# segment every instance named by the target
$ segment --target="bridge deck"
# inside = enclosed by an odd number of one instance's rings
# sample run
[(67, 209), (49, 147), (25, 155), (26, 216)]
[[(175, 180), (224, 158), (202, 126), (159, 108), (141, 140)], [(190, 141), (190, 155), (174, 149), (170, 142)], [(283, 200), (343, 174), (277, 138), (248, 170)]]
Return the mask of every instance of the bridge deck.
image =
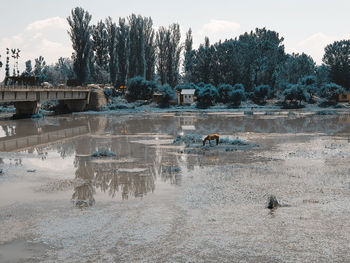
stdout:
[(57, 87), (37, 86), (17, 85), (12, 86), (0, 86), (0, 102), (10, 102), (33, 101), (56, 100), (80, 100), (85, 99), (89, 100), (91, 88), (85, 87)]
[(4, 91), (19, 92), (25, 92), (30, 91), (34, 92), (53, 91), (61, 91), (86, 92), (90, 92), (92, 88), (86, 87), (70, 87), (66, 86), (62, 87), (54, 87), (40, 86), (20, 85), (11, 85), (3, 86), (5, 85), (0, 85), (0, 92)]

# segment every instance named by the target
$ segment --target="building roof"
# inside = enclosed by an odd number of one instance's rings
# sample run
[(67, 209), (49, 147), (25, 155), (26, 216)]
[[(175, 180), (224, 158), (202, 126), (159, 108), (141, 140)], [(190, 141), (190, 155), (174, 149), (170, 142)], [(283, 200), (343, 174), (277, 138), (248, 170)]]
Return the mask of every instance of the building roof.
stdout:
[(181, 128), (182, 126), (182, 130), (196, 130), (195, 126), (193, 125), (182, 125)]
[(182, 89), (181, 94), (184, 95), (194, 95), (195, 93), (195, 89)]

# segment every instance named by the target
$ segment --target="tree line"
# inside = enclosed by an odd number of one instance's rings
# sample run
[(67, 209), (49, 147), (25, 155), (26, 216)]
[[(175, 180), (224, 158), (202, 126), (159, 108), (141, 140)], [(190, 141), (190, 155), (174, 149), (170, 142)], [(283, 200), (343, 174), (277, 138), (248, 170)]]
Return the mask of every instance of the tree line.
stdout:
[[(178, 86), (192, 83), (198, 86), (211, 85), (219, 93), (219, 86), (240, 84), (246, 92), (255, 93), (258, 87), (268, 86), (270, 96), (275, 96), (297, 88), (295, 85), (301, 85), (305, 79), (312, 80), (313, 84), (306, 92), (312, 97), (323, 85), (334, 83), (348, 90), (350, 89), (350, 40), (337, 41), (325, 47), (322, 65), (317, 66), (314, 60), (307, 54), (286, 53), (282, 38), (277, 32), (262, 28), (258, 28), (253, 31), (245, 33), (236, 38), (228, 39), (211, 44), (207, 36), (204, 41), (197, 49), (193, 48), (193, 38), (191, 28), (186, 34), (185, 42), (181, 44), (180, 24), (174, 23), (167, 27), (160, 27), (154, 30), (152, 18), (133, 14), (126, 18), (120, 18), (115, 22), (111, 17), (98, 21), (96, 25), (91, 24), (91, 14), (80, 7), (76, 7), (71, 11), (71, 15), (67, 18), (69, 29), (68, 33), (72, 41), (73, 53), (72, 58), (60, 58), (55, 65), (46, 65), (43, 57), (36, 58), (33, 70), (31, 60), (26, 62), (26, 69), (22, 74), (39, 76), (44, 80), (54, 82), (61, 82), (68, 79), (75, 78), (80, 83), (110, 83), (115, 87), (126, 86), (131, 79), (137, 77), (150, 82), (155, 82), (162, 86), (169, 85), (173, 90)], [(13, 75), (20, 75), (18, 68), (19, 50), (14, 49), (12, 56), (14, 60)], [(10, 53), (7, 48), (6, 67), (6, 76), (10, 75), (9, 57)]]

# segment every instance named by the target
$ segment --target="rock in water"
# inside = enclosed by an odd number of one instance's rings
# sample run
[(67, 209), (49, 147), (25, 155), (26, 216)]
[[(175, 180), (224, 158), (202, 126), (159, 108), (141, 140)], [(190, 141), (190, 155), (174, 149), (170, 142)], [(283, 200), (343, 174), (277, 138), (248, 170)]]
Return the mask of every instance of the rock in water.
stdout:
[(274, 195), (270, 195), (267, 202), (267, 208), (270, 209), (275, 209), (280, 206), (280, 205), (277, 200), (277, 199)]

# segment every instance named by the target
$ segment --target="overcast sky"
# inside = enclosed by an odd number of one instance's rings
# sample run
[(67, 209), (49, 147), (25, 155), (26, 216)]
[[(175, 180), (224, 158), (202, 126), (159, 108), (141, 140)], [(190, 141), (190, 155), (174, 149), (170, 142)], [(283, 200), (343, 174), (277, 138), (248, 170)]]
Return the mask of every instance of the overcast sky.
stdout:
[[(68, 27), (66, 19), (70, 14), (72, 7), (81, 6), (91, 14), (93, 23), (110, 16), (115, 19), (128, 16), (133, 13), (152, 17), (155, 27), (168, 25), (174, 22), (180, 23), (183, 34), (191, 27), (193, 31), (195, 47), (204, 41), (204, 37), (208, 36), (212, 44), (220, 39), (233, 38), (258, 27), (264, 27), (279, 32), (285, 39), (284, 43), (287, 52), (304, 52), (312, 56), (317, 63), (321, 63), (325, 46), (333, 41), (350, 38), (350, 21), (348, 13), (350, 9), (350, 1), (346, 0), (219, 0), (212, 1), (206, 0), (199, 1), (193, 0), (90, 0), (0, 0), (1, 7), (0, 50), (1, 59), (4, 63), (5, 47), (21, 49), (21, 72), (25, 60), (32, 59), (42, 55), (48, 63), (53, 63), (60, 57), (70, 57), (72, 52), (71, 44), (67, 32)], [(4, 68), (1, 68), (0, 75), (4, 74)]]

